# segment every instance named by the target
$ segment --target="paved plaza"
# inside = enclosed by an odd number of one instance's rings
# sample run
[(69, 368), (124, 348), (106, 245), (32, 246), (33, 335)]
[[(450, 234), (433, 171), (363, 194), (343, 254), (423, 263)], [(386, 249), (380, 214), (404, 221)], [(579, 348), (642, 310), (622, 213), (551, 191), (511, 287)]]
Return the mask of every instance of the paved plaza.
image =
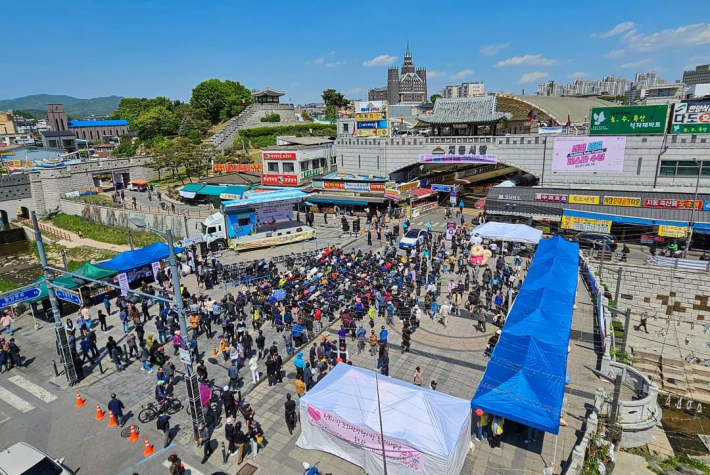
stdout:
[[(147, 473), (167, 473), (164, 463), (170, 453), (175, 451), (197, 473), (237, 473), (240, 468), (233, 456), (224, 464), (217, 444), (225, 440), (223, 425), (214, 432), (213, 446), (217, 449), (205, 465), (200, 465), (201, 451), (193, 441), (189, 414), (183, 410), (171, 419), (174, 437), (170, 447), (145, 460), (141, 454), (143, 442), (133, 445), (103, 422), (92, 421), (96, 404), (105, 409), (111, 392), (115, 392), (125, 405), (129, 424), (136, 423), (144, 435), (161, 450), (162, 438), (153, 423), (142, 425), (136, 419), (141, 406), (154, 400), (155, 375), (140, 371), (140, 364), (133, 360), (125, 372), (117, 373), (109, 360), (103, 357), (103, 375), (97, 366), (87, 366), (87, 377), (75, 388), (68, 388), (63, 376), (56, 377), (51, 362), (55, 358), (52, 324), (44, 324), (40, 330), (34, 331), (31, 316), (27, 313), (15, 323), (16, 334), (28, 366), (0, 377), (0, 443), (7, 446), (19, 440), (25, 440), (66, 459), (71, 468), (81, 467), (84, 473)], [(524, 433), (516, 434), (511, 423), (507, 424), (501, 449), (491, 449), (487, 443), (474, 440), (474, 449), (469, 452), (462, 474), (541, 473), (546, 465), (556, 464), (555, 473), (559, 473), (578, 438), (587, 406), (593, 402), (594, 390), (601, 384), (585, 366), (596, 366), (593, 336), (593, 309), (587, 292), (580, 279), (573, 321), (568, 370), (571, 381), (567, 388), (564, 410), (568, 426), (560, 428), (559, 436), (539, 434), (535, 443), (523, 445)], [(439, 391), (467, 400), (472, 398), (488, 362), (483, 353), (488, 338), (495, 329), (489, 315), (488, 334), (479, 333), (466, 311), (459, 316), (451, 316), (447, 327), (424, 316), (420, 328), (413, 334), (411, 352), (403, 354), (399, 352), (401, 325), (397, 318), (390, 332), (390, 376), (412, 383), (414, 367), (421, 367), (425, 387), (434, 379)], [(265, 377), (256, 385), (252, 384), (248, 369), (242, 369), (244, 397), (253, 407), (265, 433), (266, 445), (254, 460), (250, 453), (244, 462), (259, 468), (258, 473), (301, 474), (303, 462), (318, 463), (321, 470), (335, 474), (362, 474), (362, 469), (324, 452), (303, 450), (295, 446), (299, 428), (290, 436), (284, 422), (285, 393), (294, 393), (295, 369), (291, 359), (284, 359), (284, 383), (270, 388)], [(335, 244), (365, 250), (370, 249), (364, 237), (341, 237), (338, 226), (323, 227), (318, 222), (320, 244), (309, 243), (241, 253), (225, 252), (220, 258), (224, 263), (270, 257)], [(225, 363), (221, 356), (212, 359), (213, 345), (218, 342), (201, 335), (198, 342), (210, 375), (220, 387), (228, 381)], [(125, 339), (115, 311), (108, 319), (109, 334), (98, 332), (98, 346), (102, 348), (110, 334), (123, 345)], [(348, 349), (353, 365), (375, 370), (376, 360), (367, 350), (359, 355), (354, 343)], [(286, 354), (282, 337), (267, 324), (263, 327), (267, 345), (276, 340), (281, 355)], [(82, 409), (74, 409), (75, 389), (79, 389), (88, 404)], [(198, 292), (195, 276), (189, 276), (182, 280), (191, 292)], [(38, 390), (27, 391), (30, 384), (42, 389), (56, 398), (37, 399)], [(185, 386), (180, 380), (175, 389), (175, 396), (186, 402)], [(217, 287), (205, 293), (221, 298), (229, 289)], [(100, 462), (91, 458), (92, 451), (111, 454)], [(29, 384), (23, 386), (7, 379), (19, 375)], [(28, 410), (17, 409), (18, 399), (34, 406)], [(443, 289), (452, 278), (458, 281), (457, 274), (444, 274)], [(145, 332), (157, 335), (153, 322), (147, 322)], [(334, 337), (336, 326), (323, 331)], [(383, 319), (376, 317), (376, 328), (385, 323)], [(183, 366), (176, 357), (175, 364), (179, 371)], [(95, 305), (90, 311), (95, 318), (98, 309)], [(265, 365), (260, 361), (260, 371), (265, 374)], [(76, 448), (69, 440), (81, 443)], [(173, 354), (169, 344), (166, 353)]]

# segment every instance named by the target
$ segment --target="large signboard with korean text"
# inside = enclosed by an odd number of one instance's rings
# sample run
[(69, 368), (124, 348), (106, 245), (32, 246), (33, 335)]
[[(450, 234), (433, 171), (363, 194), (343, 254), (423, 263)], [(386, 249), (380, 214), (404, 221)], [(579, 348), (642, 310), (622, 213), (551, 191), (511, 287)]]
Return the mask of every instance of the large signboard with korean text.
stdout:
[(622, 172), (626, 141), (626, 137), (601, 137), (570, 136), (566, 137), (555, 137), (552, 165), (553, 172), (573, 172), (618, 173)]
[(361, 102), (355, 102), (355, 129), (357, 137), (389, 137), (390, 133), (389, 110), (387, 101), (365, 101)]
[(262, 174), (262, 184), (266, 185), (287, 186), (298, 186), (298, 175), (288, 174)]
[(603, 205), (608, 206), (636, 207), (641, 207), (642, 203), (641, 198), (637, 197), (613, 196), (605, 196), (603, 200)]
[(570, 216), (562, 216), (562, 229), (570, 229), (580, 231), (589, 231), (605, 233), (609, 233), (610, 231), (612, 222), (609, 220), (603, 220)]
[(673, 113), (671, 131), (672, 134), (705, 134), (710, 133), (710, 102), (689, 102), (677, 104)]
[(236, 172), (247, 173), (251, 172), (262, 173), (262, 164), (251, 164), (229, 163), (214, 163), (213, 167), (213, 171), (217, 173), (225, 173)]
[(663, 134), (666, 128), (666, 122), (668, 114), (668, 105), (651, 105), (647, 106), (627, 106), (592, 108), (590, 122), (590, 135), (625, 135), (648, 134)]
[(297, 152), (268, 151), (262, 151), (262, 160), (297, 160)]
[(490, 165), (497, 164), (497, 155), (489, 154), (487, 145), (451, 145), (447, 146), (438, 146), (429, 154), (420, 155), (418, 163), (461, 163), (488, 164)]

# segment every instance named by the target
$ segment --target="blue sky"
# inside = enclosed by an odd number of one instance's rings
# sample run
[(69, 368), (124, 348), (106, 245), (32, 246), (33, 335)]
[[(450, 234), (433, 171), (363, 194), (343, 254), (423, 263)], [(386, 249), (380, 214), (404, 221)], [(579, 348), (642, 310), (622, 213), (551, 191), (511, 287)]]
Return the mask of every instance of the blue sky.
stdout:
[(4, 71), (0, 84), (0, 99), (40, 93), (67, 94), (79, 97), (114, 95), (149, 97), (160, 95), (188, 101), (193, 85), (211, 77), (238, 80), (250, 88), (269, 86), (285, 91), (294, 103), (319, 101), (322, 90), (332, 86), (352, 98), (366, 98), (368, 88), (385, 85), (387, 64), (400, 65), (408, 38), (416, 66), (428, 68), (429, 94), (462, 81), (485, 81), (487, 91), (535, 92), (537, 84), (549, 79), (566, 83), (577, 77), (596, 79), (611, 74), (632, 78), (635, 73), (654, 69), (671, 82), (682, 77), (683, 69), (710, 62), (710, 1), (685, 2), (681, 8), (664, 1), (647, 1), (541, 2), (515, 1), (503, 2), (368, 2), (193, 0), (59, 1), (29, 0), (4, 4), (3, 36), (13, 51), (4, 57)]

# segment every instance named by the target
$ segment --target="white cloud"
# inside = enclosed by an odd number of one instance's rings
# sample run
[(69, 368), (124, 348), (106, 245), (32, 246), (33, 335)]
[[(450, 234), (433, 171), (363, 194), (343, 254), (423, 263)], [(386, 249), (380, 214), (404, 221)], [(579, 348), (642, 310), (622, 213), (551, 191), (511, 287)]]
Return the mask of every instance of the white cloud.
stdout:
[(367, 60), (362, 63), (364, 67), (387, 66), (392, 65), (397, 59), (397, 56), (386, 55), (379, 55), (374, 58), (370, 60)]
[(329, 52), (328, 51), (327, 56), (330, 56), (335, 55), (335, 51), (334, 50)]
[(604, 57), (606, 58), (610, 58), (615, 59), (619, 58), (624, 54), (626, 50), (625, 49), (621, 49), (617, 50), (613, 48), (610, 52), (605, 54)]
[(302, 84), (299, 82), (292, 82), (288, 85), (291, 87), (298, 87)]
[(497, 44), (485, 45), (480, 48), (479, 52), (486, 56), (494, 56), (498, 54), (501, 50), (509, 46), (509, 43), (503, 43), (501, 44)]
[(324, 57), (319, 57), (312, 60), (309, 60), (305, 62), (305, 65), (316, 64), (320, 64), (324, 62)]
[(672, 29), (668, 29), (653, 33), (647, 34), (637, 33), (633, 30), (622, 37), (622, 42), (626, 43), (629, 50), (639, 52), (647, 52), (662, 48), (683, 47), (710, 44), (710, 23), (697, 23)]
[(501, 61), (495, 64), (495, 67), (520, 66), (518, 65), (551, 65), (557, 63), (557, 59), (550, 59), (542, 57), (542, 55), (538, 54), (536, 55), (531, 55), (515, 56), (511, 58)]
[(347, 63), (344, 61), (334, 61), (336, 62), (331, 62), (326, 64), (326, 67), (331, 68), (336, 67)]
[(541, 72), (537, 71), (535, 72), (527, 73), (522, 75), (519, 81), (522, 84), (534, 82), (550, 76), (547, 72)]
[(571, 74), (570, 73), (569, 77), (574, 79), (587, 77), (591, 74), (588, 72), (575, 72)]
[(620, 34), (632, 29), (635, 26), (633, 22), (624, 22), (617, 25), (609, 31), (605, 32), (600, 32), (591, 34), (590, 37), (598, 39), (609, 38)]
[(639, 61), (622, 64), (618, 67), (628, 69), (639, 67), (650, 62), (650, 59), (644, 59)]
[(431, 79), (434, 78), (439, 78), (444, 77), (448, 74), (444, 71), (441, 71), (427, 70), (426, 75), (427, 73), (427, 78)]
[(365, 89), (361, 87), (355, 87), (345, 91), (346, 94), (349, 95), (356, 95), (365, 92)]
[(472, 75), (473, 74), (473, 70), (467, 69), (465, 69), (451, 76), (451, 79), (460, 80)]

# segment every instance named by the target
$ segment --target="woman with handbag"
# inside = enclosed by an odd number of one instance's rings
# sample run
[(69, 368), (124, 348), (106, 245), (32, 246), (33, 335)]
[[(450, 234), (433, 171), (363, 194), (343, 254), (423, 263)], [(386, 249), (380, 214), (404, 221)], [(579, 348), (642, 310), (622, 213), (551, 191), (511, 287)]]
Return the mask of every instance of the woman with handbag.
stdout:
[(249, 436), (252, 459), (255, 459), (258, 453), (259, 448), (264, 448), (264, 433), (259, 423), (253, 419), (247, 421)]

